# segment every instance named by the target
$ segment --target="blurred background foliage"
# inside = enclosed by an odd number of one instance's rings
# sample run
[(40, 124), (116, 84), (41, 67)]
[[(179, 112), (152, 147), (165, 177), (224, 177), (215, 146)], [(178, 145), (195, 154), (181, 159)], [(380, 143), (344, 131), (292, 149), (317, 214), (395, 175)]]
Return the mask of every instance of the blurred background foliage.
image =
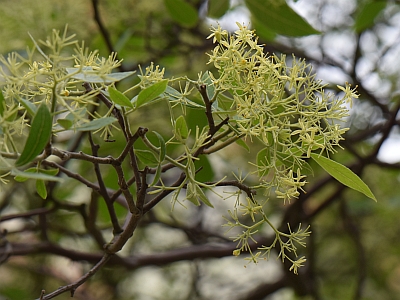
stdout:
[[(398, 93), (400, 82), (400, 6), (398, 1), (348, 0), (301, 0), (297, 1), (271, 0), (208, 0), (85, 0), (53, 1), (1, 0), (0, 5), (0, 52), (4, 55), (10, 51), (17, 51), (23, 55), (27, 45), (32, 45), (28, 32), (36, 39), (44, 39), (54, 28), (62, 31), (65, 25), (92, 49), (99, 49), (101, 55), (107, 56), (114, 50), (124, 61), (121, 70), (138, 70), (138, 64), (144, 68), (152, 62), (166, 68), (166, 77), (187, 75), (195, 80), (198, 73), (208, 69), (206, 52), (214, 47), (207, 38), (210, 26), (218, 20), (223, 28), (234, 31), (236, 21), (252, 25), (268, 52), (304, 58), (313, 65), (313, 70), (329, 89), (338, 92), (335, 85), (347, 81), (358, 88), (361, 97), (355, 101), (347, 124), (350, 128), (343, 146), (334, 159), (352, 168), (371, 188), (378, 200), (376, 204), (361, 194), (345, 189), (315, 166), (314, 176), (308, 176), (309, 185), (298, 200), (286, 206), (272, 198), (266, 210), (277, 224), (296, 223), (310, 224), (312, 232), (304, 252), (308, 259), (307, 265), (296, 277), (272, 257), (270, 261), (252, 265), (231, 256), (232, 252), (204, 251), (207, 246), (228, 243), (229, 234), (224, 234), (222, 215), (232, 206), (231, 200), (213, 202), (216, 208), (184, 208), (177, 205), (172, 213), (167, 198), (148, 214), (122, 253), (132, 259), (132, 266), (108, 265), (74, 293), (76, 299), (344, 299), (397, 299), (400, 292), (400, 189), (399, 120), (397, 116), (400, 105)], [(46, 207), (29, 184), (11, 184), (0, 191), (0, 228), (8, 230), (7, 239), (14, 243), (13, 254), (0, 268), (0, 299), (33, 299), (39, 296), (42, 289), (50, 291), (77, 279), (96, 262), (96, 247), (84, 229), (82, 219), (75, 213), (90, 197), (89, 192), (70, 180), (57, 191), (58, 200), (70, 204), (70, 210), (65, 208), (49, 215), (52, 236), (48, 237), (63, 247), (77, 251), (76, 256), (67, 255), (61, 250), (36, 247), (18, 248), (19, 243), (40, 240), (41, 217), (36, 216), (8, 220), (9, 215)], [(210, 176), (230, 171), (252, 159), (244, 149), (236, 147), (223, 151), (219, 160), (203, 163)], [(170, 132), (169, 122), (161, 123), (165, 108), (161, 105), (149, 109), (135, 118), (133, 126), (148, 126), (159, 132)], [(206, 121), (196, 110), (189, 110), (187, 119), (191, 128)], [(108, 224), (106, 207), (101, 201), (98, 209), (100, 226)], [(114, 189), (116, 174), (104, 170), (107, 186)], [(76, 167), (80, 173), (89, 177), (91, 171), (84, 163)], [(100, 152), (112, 154), (117, 145), (110, 143), (108, 147), (102, 147)], [(266, 240), (271, 232), (260, 229), (259, 240)], [(193, 249), (190, 256), (180, 255), (179, 249)], [(124, 215), (124, 209), (116, 205), (117, 214)], [(127, 87), (134, 83), (126, 79), (122, 84)], [(71, 299), (66, 293), (56, 299)], [(168, 261), (162, 257), (177, 253)]]

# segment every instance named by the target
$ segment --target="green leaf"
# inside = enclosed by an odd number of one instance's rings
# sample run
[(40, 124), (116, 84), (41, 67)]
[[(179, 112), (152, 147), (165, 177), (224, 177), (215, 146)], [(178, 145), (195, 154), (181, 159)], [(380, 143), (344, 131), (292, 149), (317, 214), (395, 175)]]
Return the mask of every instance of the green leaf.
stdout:
[(59, 124), (65, 129), (68, 129), (72, 127), (73, 123), (71, 120), (67, 119), (58, 119), (57, 122)]
[(116, 121), (117, 119), (113, 117), (103, 117), (105, 118), (101, 118), (93, 120), (78, 127), (74, 128), (77, 131), (92, 131), (97, 130), (101, 128), (109, 125)]
[(6, 106), (5, 99), (1, 90), (0, 91), (0, 116), (3, 116), (4, 115), (4, 111), (6, 108)]
[(163, 0), (168, 12), (174, 21), (185, 27), (193, 28), (198, 22), (198, 13), (196, 9), (190, 4), (186, 1), (182, 0)]
[(214, 171), (208, 158), (206, 155), (202, 155), (198, 157), (200, 158), (194, 161), (195, 170), (199, 170), (195, 175), (195, 177), (196, 181), (201, 182), (210, 182), (214, 180), (214, 175), (215, 177)]
[(201, 79), (203, 79), (202, 80), (206, 86), (206, 92), (209, 99), (210, 100), (214, 97), (215, 93), (215, 88), (212, 80), (210, 76), (208, 71), (204, 73)]
[(285, 1), (279, 1), (271, 0), (267, 1), (263, 0), (246, 0), (245, 3), (252, 14), (257, 20), (261, 24), (276, 33), (287, 36), (305, 36), (315, 34), (321, 33), (315, 29), (300, 16), (291, 8), (287, 4)]
[(256, 18), (252, 17), (251, 22), (252, 26), (256, 29), (257, 35), (264, 40), (273, 42), (276, 37), (276, 33), (272, 30), (266, 26)]
[(374, 0), (376, 1), (369, 1), (364, 4), (358, 12), (356, 16), (355, 21), (354, 27), (355, 31), (359, 33), (373, 25), (375, 19), (379, 14), (386, 6), (388, 2), (386, 1), (378, 1)]
[[(17, 169), (13, 169), (11, 172), (11, 175), (15, 176), (15, 181), (19, 182), (23, 182), (29, 179), (43, 180), (46, 181), (56, 181), (61, 182), (63, 179), (59, 177), (53, 176), (58, 173), (58, 169), (50, 170), (37, 170), (37, 168), (31, 168), (22, 172)], [(45, 171), (50, 171), (49, 173), (45, 173)]]
[(199, 186), (199, 185), (196, 184), (195, 187), (197, 196), (200, 198), (200, 202), (201, 201), (208, 206), (214, 208), (214, 207), (206, 196), (205, 194)]
[(39, 179), (40, 180), (36, 180), (36, 190), (39, 195), (42, 199), (46, 199), (47, 197), (47, 191), (46, 186), (44, 181)]
[(341, 183), (346, 186), (362, 193), (377, 202), (377, 200), (367, 185), (361, 180), (359, 176), (352, 172), (349, 168), (334, 161), (325, 157), (312, 153), (311, 158), (317, 163), (334, 178)]
[(111, 100), (116, 104), (123, 106), (134, 108), (134, 107), (129, 98), (125, 95), (113, 87), (109, 87), (108, 90)]
[(208, 15), (209, 17), (217, 19), (222, 17), (229, 9), (230, 5), (230, 0), (209, 0), (208, 3)]
[(26, 164), (32, 161), (35, 157), (41, 153), (48, 142), (51, 136), (52, 128), (52, 117), (50, 113), (46, 104), (42, 103), (39, 107), (32, 121), (31, 128), (30, 132), (23, 150), (20, 157), (16, 162), (15, 166), (21, 166)]
[(188, 182), (186, 188), (186, 199), (193, 203), (194, 205), (199, 206), (200, 204), (200, 202), (197, 197), (196, 190), (195, 186), (194, 185), (192, 182)]
[(250, 152), (250, 148), (249, 147), (242, 139), (239, 139), (235, 141), (235, 143), (242, 147), (248, 152)]
[(180, 138), (186, 140), (189, 134), (188, 126), (187, 125), (184, 117), (182, 115), (178, 117), (175, 122), (175, 133), (179, 139)]
[(147, 150), (142, 150), (136, 149), (135, 152), (136, 155), (139, 160), (146, 166), (154, 167), (159, 165), (159, 163), (157, 159), (151, 151)]
[(168, 83), (168, 79), (165, 79), (150, 86), (146, 88), (139, 93), (137, 98), (136, 101), (136, 108), (140, 107), (140, 106), (153, 100), (165, 91)]
[(29, 101), (24, 99), (20, 99), (19, 101), (22, 106), (27, 110), (28, 114), (32, 117), (36, 114), (37, 110), (37, 108), (33, 103)]
[(153, 131), (156, 135), (159, 141), (160, 145), (159, 162), (160, 164), (164, 160), (166, 153), (166, 146), (165, 142), (163, 138), (160, 134), (155, 131)]
[(98, 75), (98, 72), (91, 67), (85, 67), (81, 68), (66, 68), (67, 73), (72, 75), (71, 77), (75, 79), (80, 80), (91, 83), (112, 83), (117, 82), (125, 78), (130, 76), (135, 73), (135, 71), (127, 72), (120, 72), (102, 75)]
[(159, 180), (161, 176), (161, 168), (162, 170), (161, 162), (157, 167), (157, 169), (153, 180), (151, 184), (150, 185), (151, 188), (153, 186), (156, 185)]

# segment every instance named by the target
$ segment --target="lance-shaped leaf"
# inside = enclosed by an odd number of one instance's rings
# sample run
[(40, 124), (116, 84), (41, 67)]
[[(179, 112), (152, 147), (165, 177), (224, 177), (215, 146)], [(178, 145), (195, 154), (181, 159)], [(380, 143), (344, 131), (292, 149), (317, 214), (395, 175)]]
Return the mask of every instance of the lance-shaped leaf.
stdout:
[(24, 171), (19, 171), (18, 169), (14, 169), (11, 171), (11, 175), (15, 176), (15, 181), (19, 182), (23, 182), (29, 179), (43, 180), (46, 181), (56, 181), (61, 182), (63, 179), (59, 177), (55, 176), (57, 174), (58, 170), (38, 170), (35, 168), (31, 168)]
[(31, 128), (30, 132), (23, 150), (20, 157), (16, 162), (16, 166), (21, 166), (26, 164), (32, 161), (38, 155), (42, 152), (49, 140), (51, 136), (52, 128), (52, 117), (48, 108), (46, 104), (42, 103), (39, 107), (32, 121)]
[(116, 104), (123, 106), (129, 107), (133, 108), (133, 105), (128, 97), (116, 89), (112, 87), (109, 87), (108, 90), (111, 100)]
[(36, 180), (36, 190), (38, 194), (42, 199), (46, 199), (47, 197), (47, 191), (45, 183), (43, 180)]
[(360, 4), (361, 8), (357, 14), (355, 20), (354, 29), (359, 33), (373, 25), (375, 19), (380, 13), (388, 4), (388, 1), (384, 1), (382, 0), (380, 1), (368, 1), (361, 5)]
[(166, 153), (166, 146), (165, 142), (163, 138), (158, 132), (154, 131), (159, 141), (160, 145), (159, 162), (160, 163), (164, 160)]
[(67, 73), (72, 75), (71, 77), (75, 79), (80, 80), (91, 83), (112, 83), (117, 82), (125, 78), (130, 76), (135, 73), (135, 71), (127, 72), (120, 72), (102, 75), (101, 73), (99, 76), (98, 72), (91, 67), (85, 67), (81, 68), (66, 68)]
[(334, 161), (325, 157), (315, 154), (311, 154), (311, 158), (318, 164), (334, 178), (341, 183), (346, 186), (362, 193), (377, 202), (377, 200), (367, 185), (363, 182), (359, 176), (352, 172), (349, 168)]
[(161, 81), (156, 83), (146, 88), (139, 93), (136, 100), (136, 108), (140, 107), (140, 106), (153, 100), (156, 98), (165, 91), (168, 83), (168, 80), (163, 80)]
[(102, 118), (96, 119), (84, 124), (81, 126), (74, 128), (77, 131), (92, 131), (97, 130), (101, 128), (109, 125), (116, 121), (117, 119), (113, 117), (106, 117)]
[(36, 114), (37, 110), (37, 107), (31, 102), (27, 100), (20, 98), (22, 99), (19, 99), (20, 104), (27, 110), (28, 114), (32, 117)]

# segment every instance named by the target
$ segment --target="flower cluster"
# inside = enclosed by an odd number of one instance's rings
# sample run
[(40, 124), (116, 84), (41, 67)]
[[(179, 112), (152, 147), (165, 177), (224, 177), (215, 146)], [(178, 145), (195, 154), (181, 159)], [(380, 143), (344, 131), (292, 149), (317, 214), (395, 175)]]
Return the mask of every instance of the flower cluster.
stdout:
[(237, 116), (235, 122), (238, 133), (251, 141), (258, 139), (264, 146), (266, 150), (259, 154), (256, 165), (263, 178), (274, 178), (267, 182), (263, 179), (265, 187), (276, 186), (277, 196), (285, 201), (296, 198), (298, 194), (298, 187), (302, 186), (300, 179), (304, 177), (301, 172), (305, 165), (304, 158), (309, 158), (312, 152), (335, 152), (334, 147), (338, 145), (347, 129), (340, 127), (339, 122), (349, 114), (345, 103), (358, 96), (348, 83), (345, 87), (338, 87), (344, 92), (344, 96), (339, 99), (324, 91), (325, 86), (320, 81), (315, 79), (311, 66), (293, 56), (289, 61), (285, 56), (270, 56), (264, 53), (263, 46), (257, 44), (257, 38), (254, 31), (237, 23), (239, 28), (232, 36), (219, 27), (213, 28), (211, 36), (216, 44), (215, 49), (209, 55), (209, 60), (219, 71), (218, 77), (212, 76), (213, 83), (220, 93), (228, 93), (232, 98), (231, 108), (236, 110)]
[[(212, 38), (216, 46), (209, 56), (209, 61), (218, 71), (218, 76), (210, 74), (216, 93), (224, 95), (224, 101), (230, 98), (230, 106), (227, 110), (231, 114), (230, 123), (239, 137), (243, 137), (251, 142), (258, 140), (262, 146), (254, 163), (259, 180), (254, 189), (263, 189), (266, 197), (260, 202), (247, 196), (244, 202), (240, 199), (241, 192), (237, 192), (237, 200), (233, 211), (229, 211), (230, 217), (225, 225), (230, 228), (240, 228), (240, 233), (233, 239), (238, 242), (234, 255), (238, 255), (244, 250), (251, 254), (249, 260), (256, 262), (260, 256), (269, 256), (271, 249), (279, 244), (280, 250), (279, 257), (283, 260), (288, 259), (292, 264), (291, 270), (296, 273), (305, 261), (304, 257), (295, 259), (286, 254), (291, 252), (297, 257), (297, 246), (305, 246), (304, 240), (310, 233), (309, 228), (303, 229), (299, 228), (296, 232), (292, 232), (289, 225), (289, 233), (278, 231), (270, 221), (264, 211), (264, 206), (270, 195), (280, 199), (285, 203), (298, 197), (306, 183), (304, 174), (309, 167), (306, 161), (312, 154), (333, 153), (347, 130), (340, 127), (340, 123), (348, 114), (347, 104), (359, 96), (347, 82), (345, 87), (337, 87), (344, 93), (340, 99), (325, 91), (325, 85), (316, 79), (311, 66), (304, 61), (293, 56), (289, 59), (283, 55), (279, 57), (265, 54), (263, 46), (258, 44), (254, 31), (238, 23), (239, 29), (231, 35), (220, 27), (212, 28), (212, 34), (207, 38)], [(261, 225), (267, 223), (275, 233), (276, 237), (272, 245), (259, 247), (257, 252), (253, 253), (249, 245), (249, 241), (255, 241), (254, 237)], [(214, 105), (215, 109), (222, 105), (216, 95)]]

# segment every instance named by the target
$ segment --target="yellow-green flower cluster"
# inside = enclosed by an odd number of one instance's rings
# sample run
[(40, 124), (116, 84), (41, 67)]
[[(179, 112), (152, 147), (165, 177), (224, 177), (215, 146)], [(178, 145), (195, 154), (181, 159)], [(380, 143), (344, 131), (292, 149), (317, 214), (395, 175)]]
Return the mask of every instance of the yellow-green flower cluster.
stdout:
[[(299, 181), (302, 177), (300, 172), (303, 167), (303, 158), (309, 158), (312, 152), (334, 152), (334, 146), (338, 145), (346, 128), (340, 128), (338, 122), (348, 115), (348, 110), (345, 103), (358, 96), (348, 83), (345, 88), (339, 87), (345, 94), (339, 99), (324, 91), (325, 86), (320, 81), (315, 79), (311, 66), (293, 56), (289, 60), (284, 56), (279, 57), (266, 55), (262, 46), (258, 44), (254, 31), (238, 23), (239, 29), (232, 35), (219, 27), (213, 28), (210, 36), (216, 44), (215, 49), (209, 55), (209, 60), (219, 71), (218, 77), (212, 76), (213, 83), (220, 93), (229, 93), (233, 100), (231, 108), (236, 110), (237, 116), (235, 120), (237, 131), (252, 141), (255, 138), (262, 142), (268, 151), (264, 151), (263, 156), (258, 158), (257, 165), (259, 173), (274, 178), (269, 183), (265, 182), (266, 186), (272, 185), (277, 187), (277, 196), (286, 200), (297, 197), (298, 193)], [(298, 176), (292, 174), (289, 170), (294, 170)]]

